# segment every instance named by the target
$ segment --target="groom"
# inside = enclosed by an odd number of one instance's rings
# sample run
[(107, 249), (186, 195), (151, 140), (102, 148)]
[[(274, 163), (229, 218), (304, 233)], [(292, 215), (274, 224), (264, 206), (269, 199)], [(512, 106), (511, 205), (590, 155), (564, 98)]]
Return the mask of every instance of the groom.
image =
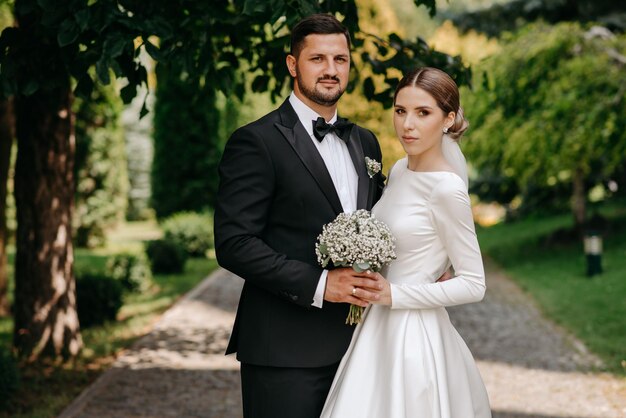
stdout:
[(365, 163), (365, 156), (381, 162), (380, 147), (373, 133), (337, 117), (337, 102), (347, 87), (350, 65), (350, 37), (346, 28), (331, 15), (317, 14), (305, 18), (292, 29), (290, 53), (285, 60), (293, 80), (293, 93), (280, 107), (262, 118), (235, 131), (227, 143), (219, 169), (220, 183), (215, 214), (216, 253), (219, 264), (245, 280), (227, 353), (236, 352), (240, 362), (244, 417), (311, 418), (319, 416), (339, 362), (348, 347), (353, 330), (345, 321), (350, 303), (364, 306), (378, 298), (379, 283), (374, 274), (356, 272), (347, 268), (324, 270), (318, 264), (314, 250), (316, 239), (324, 224), (332, 221), (339, 213), (371, 208), (381, 195), (384, 179), (380, 172), (369, 178)]

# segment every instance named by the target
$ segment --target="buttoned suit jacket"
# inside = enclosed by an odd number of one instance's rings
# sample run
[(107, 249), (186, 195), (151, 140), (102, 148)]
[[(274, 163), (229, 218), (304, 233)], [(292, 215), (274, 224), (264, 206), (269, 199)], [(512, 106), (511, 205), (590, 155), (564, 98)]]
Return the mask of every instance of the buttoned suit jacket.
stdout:
[[(338, 362), (347, 349), (354, 327), (344, 324), (350, 305), (324, 301), (322, 309), (311, 306), (322, 271), (315, 254), (315, 244), (324, 224), (332, 221), (343, 209), (325, 163), (288, 100), (277, 109), (260, 119), (235, 131), (227, 142), (219, 167), (220, 181), (215, 212), (215, 234), (216, 254), (219, 264), (245, 280), (227, 353), (237, 352), (238, 360), (255, 365), (285, 367), (320, 367)], [(370, 131), (354, 125), (346, 144), (358, 176), (357, 209), (370, 209), (381, 196), (385, 177), (379, 173), (370, 178), (365, 165), (365, 156), (381, 162), (381, 150), (375, 135)]]

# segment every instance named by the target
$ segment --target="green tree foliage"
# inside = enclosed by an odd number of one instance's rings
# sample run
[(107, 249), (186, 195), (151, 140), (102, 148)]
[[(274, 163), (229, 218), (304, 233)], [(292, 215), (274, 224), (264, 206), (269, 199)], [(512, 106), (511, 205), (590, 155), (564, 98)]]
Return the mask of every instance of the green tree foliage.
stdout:
[(503, 32), (516, 30), (526, 23), (541, 20), (552, 23), (567, 21), (589, 22), (594, 21), (616, 31), (626, 31), (626, 2), (611, 0), (515, 0), (511, 1), (498, 3), (485, 8), (458, 13), (453, 11), (440, 14), (445, 18), (450, 18), (459, 29), (466, 31), (472, 29), (483, 32), (491, 36), (497, 36)]
[[(155, 60), (176, 63), (182, 73), (191, 78), (201, 79), (214, 90), (243, 97), (245, 80), (237, 74), (242, 69), (256, 74), (252, 86), (254, 91), (271, 91), (276, 98), (289, 78), (284, 62), (284, 52), (289, 42), (289, 29), (304, 16), (318, 12), (334, 13), (343, 16), (343, 21), (353, 34), (360, 34), (356, 0), (320, 2), (316, 0), (283, 0), (279, 1), (251, 0), (200, 2), (161, 0), (127, 0), (116, 3), (81, 0), (69, 2), (22, 0), (16, 6), (16, 10), (37, 22), (41, 31), (56, 40), (63, 53), (52, 57), (52, 50), (31, 54), (29, 41), (19, 28), (5, 28), (0, 39), (0, 81), (4, 95), (19, 93), (31, 94), (41, 89), (48, 89), (71, 76), (78, 82), (75, 90), (78, 95), (87, 95), (97, 81), (107, 85), (113, 76), (127, 79), (129, 84), (120, 91), (126, 103), (135, 96), (137, 86), (147, 81), (146, 68), (137, 61), (135, 39)], [(379, 75), (394, 67), (401, 70), (423, 64), (437, 66), (456, 76), (463, 84), (469, 74), (459, 59), (454, 59), (429, 48), (422, 39), (410, 40), (392, 34), (385, 38), (373, 38), (380, 49), (379, 59), (368, 54), (365, 61)], [(415, 5), (425, 5), (433, 16), (435, 12), (435, 0), (414, 0)], [(395, 78), (389, 78), (386, 91), (388, 97), (395, 87)], [(367, 89), (365, 95), (376, 100), (390, 100), (383, 94), (370, 95)], [(97, 70), (94, 77), (86, 70), (93, 67)], [(46, 62), (55, 64), (46, 66), (32, 64)], [(356, 35), (356, 47), (362, 43)]]
[(199, 80), (187, 77), (179, 72), (175, 66), (158, 64), (157, 69), (157, 84), (154, 117), (154, 153), (151, 178), (152, 206), (155, 210), (157, 217), (162, 218), (181, 211), (202, 211), (213, 207), (217, 186), (217, 166), (221, 157), (221, 150), (219, 133), (220, 113), (217, 107), (216, 93), (213, 89), (197, 84)]
[(464, 147), (468, 157), (479, 171), (486, 174), (500, 173), (496, 186), (503, 186), (496, 194), (509, 193), (516, 188), (523, 193), (536, 188), (555, 191), (566, 187), (573, 196), (572, 207), (578, 226), (584, 222), (586, 193), (590, 187), (604, 182), (624, 170), (626, 150), (626, 35), (615, 36), (605, 29), (596, 27), (587, 31), (578, 24), (562, 23), (553, 27), (545, 25), (530, 25), (516, 35), (506, 37), (501, 51), (480, 64), (477, 72), (484, 77), (484, 82), (473, 94), (466, 92), (466, 110), (472, 124), (471, 137)]
[(73, 226), (75, 233), (75, 242), (77, 246), (92, 247), (104, 244), (105, 230), (123, 220), (127, 204), (128, 182), (124, 136), (120, 123), (122, 104), (113, 86), (103, 86), (98, 84), (92, 91), (88, 100), (80, 98), (73, 103), (76, 116), (75, 134), (76, 138), (76, 172), (77, 186)]

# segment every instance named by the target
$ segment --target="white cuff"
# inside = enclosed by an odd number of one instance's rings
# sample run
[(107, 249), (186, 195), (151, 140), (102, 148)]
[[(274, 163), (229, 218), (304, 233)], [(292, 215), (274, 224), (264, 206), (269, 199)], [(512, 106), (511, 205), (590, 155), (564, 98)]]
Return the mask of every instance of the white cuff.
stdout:
[(319, 308), (322, 308), (323, 304), (324, 296), (326, 285), (328, 270), (323, 270), (318, 283), (311, 306)]

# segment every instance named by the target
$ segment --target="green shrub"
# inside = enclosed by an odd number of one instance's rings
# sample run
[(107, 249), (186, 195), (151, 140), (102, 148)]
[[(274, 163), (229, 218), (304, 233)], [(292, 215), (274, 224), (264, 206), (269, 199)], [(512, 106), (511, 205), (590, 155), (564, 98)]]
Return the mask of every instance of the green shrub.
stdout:
[(0, 350), (0, 406), (5, 405), (10, 399), (10, 395), (19, 387), (19, 372), (14, 356), (3, 346)]
[(183, 248), (177, 243), (169, 240), (156, 240), (148, 242), (146, 248), (146, 252), (150, 261), (151, 269), (154, 274), (166, 274), (179, 273), (183, 272), (185, 263), (187, 258), (187, 255)]
[(118, 312), (122, 305), (122, 301), (123, 287), (120, 281), (108, 276), (90, 273), (76, 278), (77, 309), (80, 323), (82, 327), (88, 327), (101, 324), (107, 321), (111, 321), (115, 320)]
[(124, 105), (113, 85), (104, 86), (97, 83), (88, 99), (77, 97), (74, 103), (76, 118), (75, 128), (76, 144), (75, 174), (76, 182), (75, 208), (73, 221), (74, 237), (74, 244), (79, 247), (87, 247), (91, 248), (101, 246), (105, 243), (105, 231), (123, 220), (127, 206), (128, 186), (128, 178), (126, 166), (126, 151), (125, 136), (120, 123), (120, 116)]
[(201, 211), (213, 207), (217, 190), (218, 180), (217, 169), (221, 156), (224, 138), (219, 135), (222, 122), (215, 89), (205, 87), (202, 83), (198, 84), (198, 78), (188, 77), (180, 65), (172, 62), (167, 65), (159, 63), (155, 69), (157, 78), (156, 99), (154, 109), (153, 138), (154, 150), (151, 175), (151, 205), (160, 219), (181, 211)]
[(148, 261), (143, 253), (138, 254), (130, 253), (119, 253), (108, 259), (107, 264), (107, 274), (111, 277), (120, 281), (125, 289), (129, 291), (144, 291), (148, 289), (152, 282), (152, 276)]
[(205, 257), (208, 250), (213, 248), (213, 218), (208, 214), (203, 214), (191, 212), (179, 212), (166, 219), (162, 225), (165, 239), (178, 243), (190, 257)]

